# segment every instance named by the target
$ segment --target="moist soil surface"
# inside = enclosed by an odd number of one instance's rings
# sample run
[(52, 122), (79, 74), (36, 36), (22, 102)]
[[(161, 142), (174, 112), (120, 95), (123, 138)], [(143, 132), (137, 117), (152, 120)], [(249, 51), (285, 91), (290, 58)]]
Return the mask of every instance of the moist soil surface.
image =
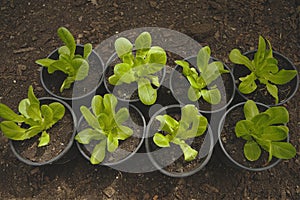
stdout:
[[(300, 45), (299, 26), (300, 4), (299, 0), (269, 0), (247, 1), (243, 0), (189, 1), (124, 1), (76, 0), (56, 1), (42, 1), (0, 0), (0, 42), (1, 46), (0, 85), (0, 102), (5, 104), (17, 111), (18, 104), (21, 99), (26, 98), (29, 85), (33, 85), (37, 97), (49, 96), (42, 87), (40, 81), (40, 67), (33, 61), (45, 57), (62, 44), (56, 33), (57, 29), (61, 26), (67, 27), (73, 34), (77, 42), (83, 44), (90, 42), (95, 47), (103, 41), (123, 31), (143, 27), (161, 27), (178, 31), (189, 36), (198, 42), (201, 46), (209, 45), (212, 51), (212, 55), (232, 68), (228, 55), (231, 49), (238, 48), (243, 52), (256, 49), (259, 34), (269, 39), (274, 50), (282, 53), (292, 61), (299, 71), (300, 65), (300, 58), (299, 51)], [(300, 141), (299, 122), (300, 116), (300, 94), (298, 90), (296, 95), (284, 105), (290, 112), (290, 121), (288, 125), (290, 132), (290, 141), (297, 149), (297, 156), (290, 160), (281, 162), (274, 168), (261, 172), (253, 172), (238, 170), (221, 162), (219, 158), (222, 154), (216, 148), (210, 161), (203, 170), (190, 177), (184, 178), (174, 178), (168, 177), (157, 171), (145, 173), (130, 173), (103, 166), (93, 166), (77, 152), (77, 157), (71, 161), (62, 165), (55, 165), (40, 167), (33, 167), (19, 162), (10, 149), (8, 140), (0, 134), (0, 199), (155, 199), (296, 199), (300, 199), (300, 159), (299, 155)]]

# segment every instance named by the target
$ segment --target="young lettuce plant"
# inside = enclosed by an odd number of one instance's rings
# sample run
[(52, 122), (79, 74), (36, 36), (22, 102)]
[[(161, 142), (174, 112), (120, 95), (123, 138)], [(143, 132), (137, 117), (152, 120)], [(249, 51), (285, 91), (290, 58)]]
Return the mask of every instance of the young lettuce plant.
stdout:
[(115, 49), (119, 58), (123, 61), (122, 62), (114, 66), (114, 74), (109, 77), (109, 83), (113, 85), (119, 85), (124, 83), (129, 84), (133, 82), (137, 82), (138, 88), (138, 94), (140, 101), (146, 105), (151, 105), (156, 102), (157, 96), (157, 91), (152, 85), (159, 87), (160, 85), (158, 77), (155, 74), (164, 68), (167, 60), (166, 53), (161, 47), (157, 46), (152, 46), (151, 48), (152, 40), (151, 35), (147, 32), (143, 32), (136, 38), (135, 43), (135, 54), (133, 54), (133, 44), (127, 39), (123, 37), (118, 38), (115, 42)]
[(155, 133), (153, 140), (156, 145), (160, 147), (169, 147), (171, 142), (175, 144), (179, 145), (184, 155), (184, 159), (187, 161), (191, 161), (195, 159), (198, 153), (198, 152), (186, 143), (185, 140), (196, 137), (200, 136), (204, 133), (207, 128), (208, 123), (207, 119), (203, 116), (199, 114), (198, 109), (193, 105), (187, 105), (181, 108), (181, 112), (182, 112), (180, 121), (178, 121), (166, 114), (164, 115), (159, 115), (155, 117), (160, 123), (160, 132)]
[(114, 152), (118, 148), (119, 144), (119, 140), (125, 140), (133, 134), (133, 130), (126, 126), (122, 125), (129, 117), (129, 112), (127, 108), (122, 108), (115, 112), (115, 109), (117, 104), (117, 100), (115, 96), (111, 94), (105, 94), (104, 97), (97, 95), (93, 97), (92, 102), (92, 113), (86, 106), (81, 106), (80, 110), (89, 126), (89, 128), (87, 128), (78, 133), (75, 138), (79, 143), (84, 144), (89, 144), (93, 140), (99, 141), (97, 145), (94, 148), (89, 161), (93, 164), (99, 164), (104, 160), (106, 152), (106, 148), (110, 152)]
[(253, 61), (247, 57), (241, 54), (241, 53), (238, 49), (234, 49), (230, 52), (229, 57), (233, 63), (243, 65), (247, 67), (251, 72), (250, 74), (244, 77), (240, 77), (239, 79), (241, 82), (238, 88), (241, 93), (245, 94), (249, 94), (253, 92), (257, 89), (257, 84), (256, 80), (259, 80), (260, 84), (266, 85), (266, 88), (270, 95), (275, 98), (275, 103), (277, 104), (279, 100), (278, 97), (278, 89), (276, 85), (282, 85), (287, 83), (291, 81), (297, 74), (297, 70), (287, 70), (283, 69), (279, 70), (278, 66), (278, 62), (273, 56), (272, 48), (270, 42), (266, 39), (269, 48), (267, 50), (265, 39), (261, 36), (259, 36), (259, 40), (257, 52), (255, 53)]
[[(5, 120), (0, 123), (0, 127), (3, 134), (8, 138), (14, 140), (23, 140), (31, 138), (40, 133), (41, 133), (38, 146), (40, 147), (48, 144), (50, 140), (50, 136), (46, 131), (49, 129), (58, 121), (64, 116), (65, 111), (65, 107), (61, 103), (55, 102), (48, 105), (40, 105), (39, 101), (34, 94), (32, 86), (30, 86), (28, 92), (28, 98), (24, 99), (19, 103), (18, 110), (20, 114), (17, 114), (7, 106), (1, 103), (0, 104), (0, 117)], [(20, 126), (25, 123), (24, 127)]]
[(57, 31), (59, 38), (66, 44), (58, 49), (59, 56), (59, 60), (55, 60), (47, 58), (36, 60), (36, 63), (45, 67), (47, 67), (49, 75), (58, 70), (61, 71), (67, 75), (66, 79), (65, 79), (60, 88), (60, 92), (71, 87), (71, 85), (73, 82), (85, 79), (88, 75), (89, 69), (89, 64), (87, 60), (92, 51), (92, 44), (88, 43), (84, 45), (84, 50), (83, 55), (75, 54), (76, 44), (73, 35), (69, 31), (69, 30), (61, 26)]
[(256, 105), (253, 100), (248, 100), (244, 106), (244, 110), (245, 120), (238, 121), (235, 127), (235, 132), (237, 137), (241, 137), (247, 141), (244, 146), (244, 154), (246, 158), (250, 161), (254, 161), (258, 160), (261, 154), (261, 148), (269, 153), (269, 157), (268, 161), (272, 161), (271, 160), (273, 156), (280, 159), (290, 159), (296, 155), (296, 150), (294, 146), (287, 142), (282, 142), (287, 138), (289, 129), (285, 124), (289, 121), (289, 115), (287, 109), (281, 106), (272, 107), (263, 112), (260, 113)]
[(207, 102), (211, 104), (218, 104), (221, 100), (221, 94), (219, 90), (216, 85), (211, 85), (211, 83), (219, 77), (223, 73), (228, 73), (229, 71), (224, 69), (222, 62), (216, 61), (209, 63), (210, 59), (211, 51), (209, 47), (205, 46), (199, 50), (197, 57), (197, 66), (199, 71), (195, 68), (189, 66), (189, 63), (183, 60), (176, 60), (175, 63), (182, 67), (184, 76), (189, 80), (190, 86), (188, 90), (188, 98), (192, 101), (197, 101), (202, 97)]

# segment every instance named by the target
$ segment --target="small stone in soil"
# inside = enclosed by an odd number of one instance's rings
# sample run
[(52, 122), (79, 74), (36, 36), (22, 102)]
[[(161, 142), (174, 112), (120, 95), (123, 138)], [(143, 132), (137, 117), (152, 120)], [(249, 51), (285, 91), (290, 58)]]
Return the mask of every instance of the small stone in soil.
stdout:
[(110, 186), (109, 186), (103, 190), (103, 193), (109, 198), (110, 198), (114, 195), (115, 191), (115, 189)]

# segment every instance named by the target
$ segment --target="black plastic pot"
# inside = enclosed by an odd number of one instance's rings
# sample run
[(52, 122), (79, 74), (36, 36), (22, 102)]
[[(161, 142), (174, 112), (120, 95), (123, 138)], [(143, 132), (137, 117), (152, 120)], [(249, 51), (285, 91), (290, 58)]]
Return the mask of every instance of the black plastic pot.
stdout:
[[(265, 162), (268, 158), (268, 153), (262, 150), (261, 156), (259, 160), (254, 162), (247, 161), (243, 153), (243, 144), (246, 141), (240, 138), (237, 138), (234, 131), (235, 125), (238, 121), (244, 119), (243, 108), (245, 101), (237, 104), (232, 107), (225, 113), (221, 119), (218, 129), (218, 155), (221, 161), (226, 164), (232, 167), (245, 170), (254, 171), (261, 171), (269, 169), (277, 165), (281, 160), (274, 157), (272, 159), (266, 166), (260, 164)], [(267, 110), (270, 107), (260, 103), (256, 103), (260, 112)], [(234, 148), (233, 152), (228, 152), (228, 147), (226, 150), (226, 145)], [(226, 127), (232, 131), (225, 132)], [(242, 161), (237, 161), (237, 158), (242, 159)], [(231, 137), (231, 140), (226, 139), (227, 137)], [(289, 135), (286, 140), (289, 141)], [(223, 135), (226, 134), (226, 137)], [(226, 143), (223, 142), (226, 141)]]
[[(21, 153), (25, 153), (20, 151), (20, 147), (35, 144), (36, 148), (37, 148), (36, 153), (38, 156), (43, 157), (40, 155), (46, 151), (53, 151), (53, 148), (57, 147), (62, 145), (62, 141), (55, 141), (51, 140), (51, 132), (50, 135), (50, 142), (47, 146), (41, 147), (37, 147), (38, 139), (39, 135), (36, 136), (27, 140), (22, 141), (18, 141), (10, 140), (9, 143), (12, 150), (14, 154), (18, 159), (26, 164), (33, 166), (40, 166), (54, 164), (63, 164), (73, 159), (77, 156), (78, 152), (74, 143), (73, 143), (76, 132), (77, 122), (76, 116), (71, 107), (65, 102), (59, 99), (52, 97), (44, 97), (39, 99), (41, 104), (48, 104), (52, 102), (58, 102), (64, 105), (65, 109), (65, 116), (71, 117), (72, 124), (67, 124), (71, 127), (70, 130), (70, 138), (67, 143), (64, 149), (56, 156), (48, 160), (42, 161), (33, 161), (27, 158)], [(62, 128), (66, 126), (64, 123), (64, 118), (60, 120), (51, 128), (47, 131), (51, 131), (55, 125), (59, 131)], [(54, 142), (56, 144), (50, 144)], [(59, 134), (64, 134), (63, 132)], [(60, 128), (58, 129), (58, 127), (62, 127)]]
[[(79, 81), (75, 81), (69, 89), (65, 89), (61, 94), (59, 90), (61, 86), (67, 75), (60, 71), (56, 71), (52, 74), (49, 74), (46, 67), (42, 67), (40, 75), (41, 82), (44, 89), (52, 96), (63, 100), (71, 105), (78, 118), (80, 115), (79, 106), (84, 105), (90, 106), (88, 104), (91, 100), (94, 95), (101, 85), (103, 81), (103, 77), (104, 65), (102, 60), (96, 52), (93, 50), (88, 59), (90, 68), (89, 69), (89, 73), (87, 77), (83, 80)], [(83, 45), (77, 44), (75, 54), (83, 55), (84, 50)], [(58, 49), (55, 49), (47, 58), (55, 59), (59, 59)]]
[[(190, 176), (196, 173), (205, 167), (209, 161), (211, 157), (213, 151), (214, 141), (212, 131), (209, 124), (206, 132), (201, 136), (195, 138), (188, 143), (193, 146), (193, 143), (196, 142), (201, 145), (200, 149), (195, 149), (199, 152), (197, 158), (193, 161), (188, 162), (184, 160), (183, 152), (178, 145), (174, 145), (171, 143), (170, 147), (165, 148), (161, 148), (156, 145), (153, 141), (153, 137), (155, 133), (159, 130), (159, 122), (155, 120), (155, 116), (166, 114), (171, 115), (181, 115), (181, 105), (173, 105), (162, 108), (153, 115), (148, 124), (146, 132), (145, 145), (148, 156), (154, 166), (162, 173), (171, 177), (185, 177)], [(175, 170), (167, 168), (172, 165), (177, 167), (177, 161), (182, 166), (180, 171)], [(190, 165), (193, 165), (194, 167), (185, 171), (183, 168), (185, 168)], [(197, 142), (201, 139), (200, 143)]]
[[(130, 115), (129, 121), (128, 119), (123, 125), (127, 126), (127, 124), (131, 124), (131, 126), (134, 124), (135, 129), (133, 129), (133, 135), (125, 140), (125, 141), (119, 141), (119, 145), (118, 149), (114, 152), (110, 153), (106, 150), (106, 155), (104, 160), (100, 163), (100, 165), (111, 166), (117, 166), (123, 164), (125, 164), (130, 158), (134, 156), (135, 153), (139, 150), (143, 143), (146, 127), (146, 123), (144, 118), (142, 114), (136, 107), (132, 105), (128, 105), (128, 107)], [(83, 157), (84, 157), (88, 160), (90, 160), (91, 152), (93, 151), (94, 147), (99, 141), (92, 141), (90, 144), (84, 145), (77, 142), (77, 146), (79, 150)], [(83, 116), (82, 116), (79, 121), (79, 126), (78, 124), (77, 132), (79, 132), (84, 129), (88, 127), (87, 123)], [(135, 144), (135, 148), (131, 151), (127, 151), (126, 149), (122, 149), (122, 143), (126, 142)], [(118, 104), (117, 109), (122, 107), (122, 104)]]
[[(118, 58), (117, 53), (114, 53), (108, 60), (106, 64), (104, 75), (104, 80), (103, 80), (106, 90), (110, 93), (115, 95), (119, 101), (123, 101), (133, 103), (131, 102), (136, 102), (140, 101), (138, 95), (138, 86), (136, 82), (135, 82), (128, 84), (124, 83), (120, 85), (115, 86), (110, 84), (108, 81), (109, 76), (113, 75), (113, 70), (115, 65), (121, 62), (122, 61)], [(166, 72), (165, 66), (162, 70), (156, 73), (160, 79), (160, 86), (164, 80)], [(158, 87), (157, 90), (159, 89)]]
[[(294, 96), (298, 89), (299, 85), (299, 74), (297, 73), (296, 77), (293, 79), (288, 83), (284, 85), (277, 85), (278, 89), (279, 97), (279, 103), (275, 105), (275, 100), (267, 91), (265, 85), (260, 84), (258, 80), (256, 83), (258, 87), (255, 91), (250, 94), (245, 94), (241, 93), (238, 89), (238, 87), (241, 81), (239, 79), (240, 77), (244, 77), (250, 74), (251, 72), (248, 68), (242, 65), (234, 65), (233, 70), (233, 74), (235, 79), (237, 92), (246, 101), (250, 99), (254, 101), (262, 103), (266, 105), (271, 106), (281, 105), (285, 103), (291, 99)], [(281, 54), (273, 50), (273, 54), (274, 58), (278, 60), (278, 65), (279, 69), (293, 70), (297, 70), (297, 69), (293, 63), (287, 58)], [(254, 55), (257, 51), (258, 50), (255, 50), (244, 53), (243, 55), (247, 56), (248, 58), (253, 59)]]
[[(210, 104), (202, 98), (195, 102), (190, 101), (188, 97), (188, 91), (190, 84), (187, 79), (182, 73), (182, 69), (180, 66), (176, 65), (175, 69), (172, 71), (170, 79), (170, 88), (176, 100), (183, 105), (189, 104), (193, 104), (203, 113), (214, 113), (222, 111), (226, 109), (230, 104), (233, 100), (235, 96), (235, 87), (234, 78), (229, 67), (224, 64), (225, 69), (229, 70), (229, 73), (225, 73), (220, 76), (214, 81), (209, 85), (217, 85), (217, 88), (220, 90), (222, 98), (220, 103), (215, 105)], [(193, 67), (199, 72), (197, 65), (197, 56), (193, 56), (185, 59), (185, 61), (189, 62), (191, 67)], [(219, 61), (211, 56), (210, 62)]]

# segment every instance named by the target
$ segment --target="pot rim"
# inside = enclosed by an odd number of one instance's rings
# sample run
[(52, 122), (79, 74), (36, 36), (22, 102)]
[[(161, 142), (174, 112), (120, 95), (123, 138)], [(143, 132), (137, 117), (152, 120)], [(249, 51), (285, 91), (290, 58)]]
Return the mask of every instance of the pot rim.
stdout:
[[(204, 160), (199, 166), (192, 170), (191, 171), (179, 173), (175, 172), (170, 172), (164, 169), (163, 168), (162, 166), (157, 163), (151, 154), (150, 150), (149, 141), (150, 137), (149, 136), (149, 131), (150, 127), (154, 120), (156, 116), (160, 114), (162, 112), (168, 109), (176, 108), (180, 108), (180, 110), (183, 106), (184, 105), (180, 105), (176, 104), (178, 105), (171, 105), (163, 107), (153, 114), (147, 126), (146, 130), (146, 134), (145, 145), (148, 157), (153, 165), (162, 173), (166, 175), (171, 177), (180, 178), (190, 176), (198, 172), (205, 167), (211, 158), (213, 152), (214, 144), (214, 139), (212, 130), (209, 123), (205, 135), (209, 134), (210, 143), (210, 147), (208, 153), (204, 158)], [(198, 113), (202, 114), (201, 112)]]
[(50, 100), (54, 102), (58, 102), (62, 104), (66, 108), (68, 109), (71, 114), (73, 122), (73, 132), (67, 145), (63, 151), (61, 152), (55, 157), (47, 161), (43, 162), (35, 162), (25, 158), (19, 154), (16, 150), (14, 146), (14, 142), (13, 140), (9, 140), (9, 143), (12, 151), (15, 156), (21, 161), (26, 164), (33, 166), (41, 166), (49, 164), (53, 164), (65, 155), (67, 154), (67, 153), (71, 148), (73, 144), (74, 138), (76, 133), (77, 121), (76, 116), (74, 112), (70, 106), (67, 103), (60, 99), (53, 97), (42, 97), (37, 99), (41, 100), (39, 101), (46, 100)]
[[(64, 97), (51, 91), (52, 90), (48, 88), (44, 81), (43, 76), (44, 71), (46, 71), (48, 74), (47, 69), (47, 68), (43, 66), (41, 66), (40, 75), (40, 80), (43, 87), (50, 95), (56, 98), (58, 98), (66, 101), (79, 100), (96, 93), (96, 91), (101, 85), (102, 84), (104, 75), (103, 76), (104, 70), (104, 65), (103, 61), (96, 51), (93, 49), (92, 48), (92, 53), (98, 58), (100, 62), (100, 66), (102, 67), (102, 74), (99, 80), (99, 83), (89, 92), (81, 96), (73, 97)], [(48, 59), (52, 55), (57, 52), (59, 48), (58, 48), (54, 50), (47, 56)], [(81, 44), (76, 44), (76, 47), (80, 47), (82, 48), (85, 46)], [(70, 89), (72, 89), (71, 87)]]

